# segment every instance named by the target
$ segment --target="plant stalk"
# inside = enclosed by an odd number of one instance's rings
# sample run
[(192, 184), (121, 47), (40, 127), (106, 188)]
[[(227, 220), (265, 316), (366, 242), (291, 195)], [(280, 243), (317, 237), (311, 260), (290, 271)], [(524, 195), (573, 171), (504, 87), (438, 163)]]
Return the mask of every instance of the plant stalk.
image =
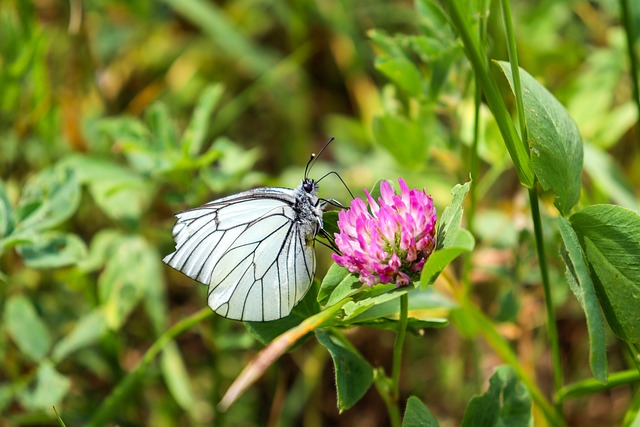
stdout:
[(99, 427), (107, 424), (110, 420), (114, 418), (121, 403), (130, 396), (133, 391), (135, 386), (145, 373), (146, 369), (167, 344), (186, 331), (209, 316), (213, 315), (213, 311), (209, 307), (205, 307), (174, 325), (160, 336), (146, 352), (136, 368), (125, 376), (95, 412), (87, 425), (90, 427)]
[(639, 146), (640, 144), (640, 84), (638, 78), (639, 67), (635, 48), (634, 48), (636, 38), (632, 21), (632, 13), (630, 9), (630, 5), (629, 0), (620, 0), (620, 7), (622, 16), (622, 20), (625, 30), (628, 54), (630, 65), (630, 75), (633, 86), (633, 92), (632, 92), (638, 113), (637, 131), (636, 134)]
[(404, 293), (400, 298), (400, 315), (398, 327), (393, 353), (393, 361), (391, 383), (391, 396), (396, 405), (399, 401), (399, 392), (400, 374), (402, 362), (402, 354), (408, 320), (408, 294)]
[[(545, 300), (548, 340), (550, 344), (552, 364), (553, 370), (555, 391), (557, 392), (563, 387), (563, 375), (559, 344), (559, 340), (554, 306), (549, 277), (547, 261), (545, 254), (544, 243), (538, 197), (536, 187), (529, 189), (529, 196), (531, 207), (535, 238), (537, 255), (543, 287)], [(562, 402), (558, 402), (556, 409), (562, 414)]]

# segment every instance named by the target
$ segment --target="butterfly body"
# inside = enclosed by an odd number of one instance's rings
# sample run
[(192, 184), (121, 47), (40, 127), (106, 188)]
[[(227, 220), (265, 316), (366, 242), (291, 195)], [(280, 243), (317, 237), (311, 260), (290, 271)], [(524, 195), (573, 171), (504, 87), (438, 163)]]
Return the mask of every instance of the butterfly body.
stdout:
[(178, 219), (173, 229), (176, 251), (164, 258), (164, 262), (188, 276), (208, 286), (208, 304), (217, 313), (228, 318), (246, 321), (267, 321), (286, 317), (310, 288), (316, 268), (316, 261), (313, 245), (315, 236), (322, 228), (322, 209), (324, 205), (316, 195), (318, 188), (316, 181), (306, 178), (297, 188), (264, 187), (247, 191), (212, 201), (197, 208), (184, 211), (176, 215)]

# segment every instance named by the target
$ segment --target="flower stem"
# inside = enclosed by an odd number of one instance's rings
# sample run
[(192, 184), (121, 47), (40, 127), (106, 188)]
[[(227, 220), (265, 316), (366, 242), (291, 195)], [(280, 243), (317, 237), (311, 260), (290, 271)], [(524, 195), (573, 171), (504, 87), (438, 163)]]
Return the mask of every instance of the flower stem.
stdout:
[(408, 294), (404, 293), (400, 298), (400, 316), (396, 340), (394, 345), (392, 375), (392, 397), (397, 403), (399, 399), (399, 382), (402, 358), (402, 353), (408, 319)]
[[(536, 187), (529, 189), (529, 196), (532, 214), (537, 254), (544, 292), (547, 322), (547, 330), (551, 351), (555, 390), (557, 392), (563, 387), (563, 377), (558, 334), (552, 294), (550, 284), (547, 262), (545, 254), (540, 211)], [(562, 402), (558, 402), (556, 406), (557, 411), (562, 413)]]

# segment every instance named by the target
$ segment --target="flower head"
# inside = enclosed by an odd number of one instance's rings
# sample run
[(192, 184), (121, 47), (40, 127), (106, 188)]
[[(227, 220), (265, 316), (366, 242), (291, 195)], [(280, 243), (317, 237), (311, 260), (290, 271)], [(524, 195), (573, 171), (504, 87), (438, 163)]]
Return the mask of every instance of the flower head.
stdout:
[(332, 254), (333, 258), (339, 265), (360, 276), (360, 281), (371, 286), (380, 283), (388, 283), (395, 282), (397, 286), (407, 285), (422, 269), (426, 260), (434, 248), (435, 236), (436, 211), (431, 197), (424, 192), (416, 189), (409, 190), (404, 180), (399, 177), (400, 194), (396, 194), (387, 180), (382, 182), (380, 188), (381, 197), (376, 202), (365, 188), (369, 209), (362, 199), (356, 197), (351, 203), (350, 208), (339, 213), (338, 225), (340, 232), (335, 234), (335, 242), (342, 254)]

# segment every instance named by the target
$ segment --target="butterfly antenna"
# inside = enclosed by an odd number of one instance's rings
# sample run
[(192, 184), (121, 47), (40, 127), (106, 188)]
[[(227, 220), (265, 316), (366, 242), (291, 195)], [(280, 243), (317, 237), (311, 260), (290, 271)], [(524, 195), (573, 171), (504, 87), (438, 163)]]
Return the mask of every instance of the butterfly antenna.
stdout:
[(323, 146), (317, 154), (316, 153), (312, 153), (311, 157), (307, 164), (305, 168), (304, 178), (307, 179), (308, 177), (308, 173), (313, 166), (317, 160), (317, 159), (323, 152), (326, 148), (335, 138), (331, 137)]
[(345, 182), (339, 174), (335, 171), (331, 171), (324, 175), (316, 181), (318, 183), (323, 179), (330, 175), (334, 175), (337, 176), (350, 195), (352, 199), (355, 199), (355, 197)]

